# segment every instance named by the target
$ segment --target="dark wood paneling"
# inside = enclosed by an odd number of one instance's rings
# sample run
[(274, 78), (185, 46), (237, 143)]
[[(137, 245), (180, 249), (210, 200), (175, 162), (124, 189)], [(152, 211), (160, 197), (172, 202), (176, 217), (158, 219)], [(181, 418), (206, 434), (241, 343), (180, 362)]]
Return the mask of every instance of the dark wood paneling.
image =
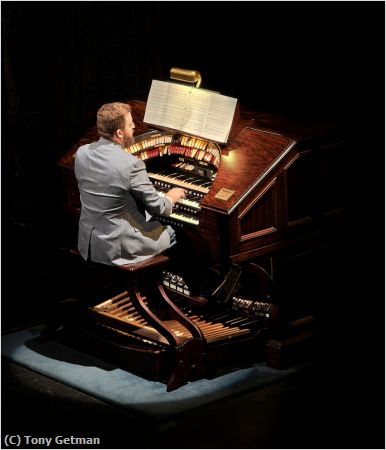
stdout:
[(227, 216), (219, 214), (209, 209), (204, 209), (200, 212), (198, 231), (206, 241), (210, 250), (212, 257), (216, 260), (222, 260), (226, 259), (230, 252), (230, 245), (231, 241), (229, 221)]
[(274, 232), (276, 229), (275, 214), (276, 210), (275, 199), (275, 183), (273, 181), (253, 199), (243, 211), (239, 215), (241, 242), (255, 237)]

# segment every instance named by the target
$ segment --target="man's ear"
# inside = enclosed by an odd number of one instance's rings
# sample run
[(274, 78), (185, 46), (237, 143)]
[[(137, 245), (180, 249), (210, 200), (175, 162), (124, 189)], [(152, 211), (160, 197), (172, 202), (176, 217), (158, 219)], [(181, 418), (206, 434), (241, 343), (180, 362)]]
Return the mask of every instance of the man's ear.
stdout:
[(115, 136), (116, 137), (120, 139), (122, 139), (124, 137), (123, 133), (121, 129), (117, 129), (114, 134)]

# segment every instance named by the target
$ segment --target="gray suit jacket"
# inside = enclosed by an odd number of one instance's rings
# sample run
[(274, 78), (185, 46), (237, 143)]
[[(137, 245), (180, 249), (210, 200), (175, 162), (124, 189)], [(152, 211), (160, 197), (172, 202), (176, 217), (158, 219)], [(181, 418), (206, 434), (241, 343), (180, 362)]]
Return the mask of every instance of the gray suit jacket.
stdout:
[(78, 182), (82, 206), (79, 224), (78, 247), (83, 258), (87, 259), (89, 252), (92, 261), (113, 265), (138, 262), (160, 253), (170, 246), (170, 237), (165, 227), (149, 214), (168, 215), (172, 212), (172, 203), (170, 199), (159, 196), (148, 176), (144, 163), (136, 157), (125, 152), (120, 145), (101, 137), (99, 141), (79, 147), (75, 157), (75, 172)]

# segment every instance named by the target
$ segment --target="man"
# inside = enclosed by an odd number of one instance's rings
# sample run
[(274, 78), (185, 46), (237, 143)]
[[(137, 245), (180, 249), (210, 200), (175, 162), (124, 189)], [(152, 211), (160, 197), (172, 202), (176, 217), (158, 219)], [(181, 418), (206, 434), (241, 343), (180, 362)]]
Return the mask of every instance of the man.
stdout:
[(75, 157), (75, 174), (78, 181), (82, 207), (79, 224), (78, 247), (83, 259), (111, 265), (119, 265), (138, 262), (159, 254), (171, 246), (175, 238), (173, 228), (164, 226), (149, 214), (167, 215), (171, 213), (174, 204), (185, 197), (185, 191), (180, 188), (173, 188), (163, 197), (159, 196), (149, 178), (143, 161), (125, 151), (134, 141), (133, 136), (135, 125), (132, 118), (130, 105), (116, 102), (103, 105), (97, 112), (97, 126), (100, 139), (96, 142), (79, 147)]
[(196, 303), (203, 304), (207, 301), (202, 295), (208, 296), (221, 281), (215, 272), (209, 270), (209, 256), (208, 249), (194, 243), (190, 236), (180, 233), (177, 238), (175, 231), (169, 226), (164, 226), (150, 214), (169, 215), (172, 211), (174, 204), (185, 197), (185, 189), (175, 188), (168, 191), (164, 197), (159, 196), (148, 176), (144, 162), (125, 151), (134, 141), (133, 132), (135, 125), (132, 118), (130, 105), (124, 103), (114, 102), (102, 106), (97, 112), (97, 126), (100, 139), (96, 142), (79, 147), (75, 156), (75, 174), (78, 181), (82, 207), (79, 223), (78, 248), (84, 259), (111, 265), (120, 265), (138, 262), (164, 252), (171, 257), (171, 270), (184, 278)]

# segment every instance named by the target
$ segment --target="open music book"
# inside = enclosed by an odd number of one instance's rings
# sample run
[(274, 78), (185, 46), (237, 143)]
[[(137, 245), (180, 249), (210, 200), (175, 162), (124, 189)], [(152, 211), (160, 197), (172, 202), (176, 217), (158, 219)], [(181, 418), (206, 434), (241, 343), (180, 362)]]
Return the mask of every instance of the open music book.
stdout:
[(218, 94), (214, 92), (174, 83), (153, 80), (149, 94), (144, 118), (144, 122), (153, 125), (174, 129), (208, 139), (218, 142), (226, 143), (230, 132), (237, 102), (237, 99)]

